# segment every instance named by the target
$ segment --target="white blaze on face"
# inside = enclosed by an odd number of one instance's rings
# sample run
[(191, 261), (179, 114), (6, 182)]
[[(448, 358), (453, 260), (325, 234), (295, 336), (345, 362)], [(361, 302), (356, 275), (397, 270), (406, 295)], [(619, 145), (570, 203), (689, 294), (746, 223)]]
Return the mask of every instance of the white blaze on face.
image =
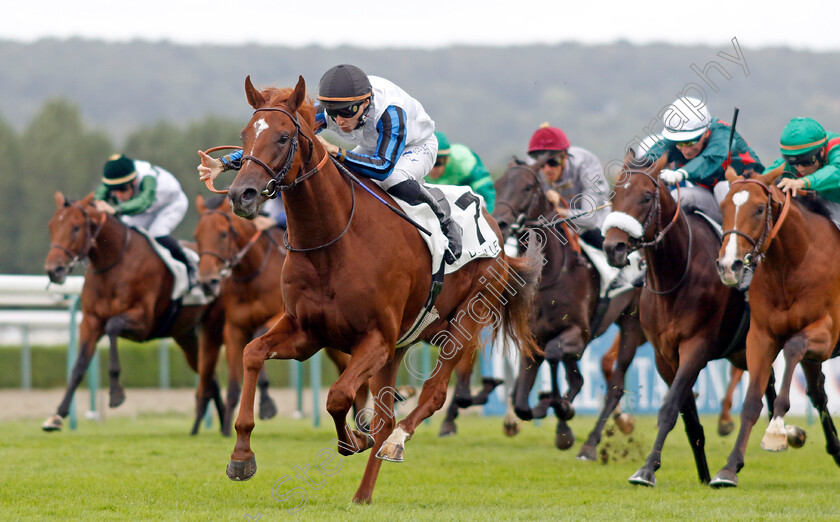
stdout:
[[(724, 253), (724, 257), (720, 260), (722, 266), (727, 267), (731, 267), (737, 257), (737, 236), (734, 234), (729, 234), (725, 241), (727, 241)], [(737, 230), (737, 218), (740, 207), (744, 205), (749, 199), (749, 193), (747, 190), (743, 190), (732, 195), (732, 201), (735, 206), (735, 214), (733, 222), (733, 230)]]
[[(261, 118), (255, 122), (253, 126), (255, 130), (255, 137), (254, 141), (255, 143), (257, 138), (258, 138), (262, 131), (266, 130), (269, 127), (265, 120)], [(253, 148), (249, 154), (253, 155)]]

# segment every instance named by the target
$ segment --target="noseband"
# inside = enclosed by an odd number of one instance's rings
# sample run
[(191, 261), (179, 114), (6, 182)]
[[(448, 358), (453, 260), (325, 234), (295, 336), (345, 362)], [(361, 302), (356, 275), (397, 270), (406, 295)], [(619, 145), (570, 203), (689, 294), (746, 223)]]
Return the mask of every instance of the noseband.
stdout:
[[(758, 185), (763, 189), (767, 196), (767, 201), (765, 212), (764, 226), (758, 239), (755, 239), (749, 235), (734, 228), (723, 232), (723, 238), (730, 234), (734, 234), (744, 238), (752, 245), (752, 250), (745, 255), (743, 259), (744, 265), (751, 270), (755, 269), (757, 265), (765, 256), (770, 244), (777, 234), (788, 213), (790, 205), (790, 193), (786, 192), (784, 204), (773, 199), (773, 195), (768, 185), (756, 179), (742, 179), (734, 181), (730, 185), (730, 192), (734, 185), (742, 183), (750, 183)], [(774, 226), (772, 215), (772, 204), (775, 203), (782, 206), (778, 218)]]
[[(63, 245), (56, 243), (51, 243), (50, 249), (58, 249), (65, 253), (71, 259), (66, 267), (69, 273), (79, 263), (88, 258), (91, 250), (95, 246), (98, 236), (107, 220), (108, 215), (102, 211), (101, 218), (97, 224), (95, 230), (91, 232), (93, 221), (86, 209), (74, 202), (71, 206), (79, 209), (83, 214), (85, 221), (84, 228), (85, 232), (85, 236), (81, 250), (77, 254), (71, 251)], [(102, 273), (107, 271), (114, 267), (122, 258), (127, 248), (130, 237), (130, 229), (126, 226), (126, 237), (120, 254), (111, 264), (104, 268), (100, 269), (90, 269), (95, 273)]]
[(320, 170), (329, 158), (329, 153), (325, 155), (315, 168), (303, 174), (298, 175), (294, 181), (288, 184), (283, 184), (283, 180), (291, 169), (295, 157), (299, 146), (299, 135), (309, 142), (309, 150), (306, 160), (301, 163), (300, 172), (303, 172), (305, 165), (310, 163), (314, 150), (314, 144), (310, 138), (300, 132), (300, 126), (297, 116), (281, 108), (271, 107), (255, 109), (254, 113), (271, 111), (280, 112), (289, 117), (295, 127), (295, 132), (291, 139), (290, 150), (282, 167), (276, 171), (260, 159), (252, 155), (243, 155), (242, 161), (251, 161), (262, 167), (269, 174), (270, 178), (265, 188), (261, 191), (261, 195), (271, 198), (275, 198), (277, 190), (290, 190)]

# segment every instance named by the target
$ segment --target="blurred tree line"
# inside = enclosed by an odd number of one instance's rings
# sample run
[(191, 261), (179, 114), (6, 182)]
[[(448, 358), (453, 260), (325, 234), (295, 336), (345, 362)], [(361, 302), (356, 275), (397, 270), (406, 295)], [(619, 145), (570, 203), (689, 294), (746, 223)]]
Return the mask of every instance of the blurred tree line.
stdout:
[(190, 210), (174, 236), (189, 240), (198, 220), (194, 205), (195, 196), (200, 192), (208, 194), (197, 178), (198, 150), (221, 144), (238, 144), (242, 123), (210, 116), (180, 128), (166, 121), (141, 127), (127, 137), (124, 146), (118, 148), (105, 132), (86, 126), (78, 107), (64, 99), (53, 99), (46, 102), (22, 132), (18, 133), (0, 116), (0, 179), (2, 183), (0, 194), (3, 210), (0, 215), (0, 273), (41, 274), (44, 260), (50, 245), (47, 223), (55, 211), (54, 193), (59, 190), (72, 199), (78, 199), (93, 191), (101, 180), (103, 164), (112, 153), (123, 153), (130, 157), (145, 160), (167, 169), (177, 177), (190, 200)]

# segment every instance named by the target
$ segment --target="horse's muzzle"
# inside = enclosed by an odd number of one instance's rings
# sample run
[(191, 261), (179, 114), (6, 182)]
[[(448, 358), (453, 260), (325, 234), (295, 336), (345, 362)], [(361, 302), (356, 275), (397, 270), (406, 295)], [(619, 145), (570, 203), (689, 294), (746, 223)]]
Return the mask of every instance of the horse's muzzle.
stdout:
[(65, 265), (56, 265), (54, 266), (49, 266), (45, 267), (45, 270), (51, 283), (58, 284), (63, 284), (65, 281), (69, 272), (69, 271)]
[(629, 263), (628, 257), (631, 252), (629, 245), (625, 241), (611, 242), (604, 241), (603, 250), (606, 255), (607, 261), (612, 267), (621, 268), (627, 266)]
[(248, 219), (252, 219), (257, 216), (260, 202), (260, 191), (252, 187), (238, 187), (230, 186), (228, 193), (229, 203), (235, 215)]
[(745, 270), (745, 265), (743, 261), (739, 259), (737, 259), (729, 263), (723, 263), (719, 260), (716, 261), (716, 266), (719, 277), (721, 281), (724, 285), (732, 287), (741, 285), (744, 280)]

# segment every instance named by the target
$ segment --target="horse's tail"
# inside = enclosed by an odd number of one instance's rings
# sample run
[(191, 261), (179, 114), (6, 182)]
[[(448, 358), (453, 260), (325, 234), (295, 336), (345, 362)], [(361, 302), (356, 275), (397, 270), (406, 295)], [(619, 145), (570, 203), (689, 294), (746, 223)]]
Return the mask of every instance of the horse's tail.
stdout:
[(503, 296), (507, 303), (502, 309), (502, 317), (501, 324), (497, 332), (513, 342), (522, 357), (532, 358), (541, 351), (530, 328), (530, 322), (532, 314), (532, 308), (544, 262), (540, 241), (530, 236), (528, 243), (528, 247), (523, 257), (506, 257), (509, 267), (508, 284), (504, 285)]

